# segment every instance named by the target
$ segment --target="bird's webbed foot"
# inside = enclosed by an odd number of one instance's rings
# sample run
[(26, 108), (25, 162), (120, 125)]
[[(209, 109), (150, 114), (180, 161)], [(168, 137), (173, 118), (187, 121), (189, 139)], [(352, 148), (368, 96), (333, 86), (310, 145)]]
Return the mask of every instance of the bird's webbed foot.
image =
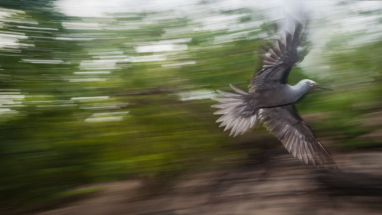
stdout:
[(245, 117), (249, 117), (253, 115), (257, 112), (257, 109), (253, 109), (252, 111), (247, 111), (242, 113), (242, 117), (247, 118)]

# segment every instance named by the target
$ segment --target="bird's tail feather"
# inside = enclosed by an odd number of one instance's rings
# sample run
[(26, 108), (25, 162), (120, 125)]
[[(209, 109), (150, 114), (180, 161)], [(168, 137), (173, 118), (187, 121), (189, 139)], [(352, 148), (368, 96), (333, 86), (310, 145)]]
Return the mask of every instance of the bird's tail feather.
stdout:
[(221, 102), (211, 107), (219, 108), (221, 109), (213, 113), (216, 115), (223, 115), (215, 122), (222, 122), (219, 127), (226, 126), (224, 131), (232, 129), (230, 135), (238, 136), (238, 134), (242, 134), (257, 123), (258, 119), (257, 113), (252, 109), (248, 105), (246, 101), (249, 94), (245, 91), (233, 85), (230, 85), (235, 92), (222, 91), (218, 90), (224, 97), (216, 97), (211, 99)]

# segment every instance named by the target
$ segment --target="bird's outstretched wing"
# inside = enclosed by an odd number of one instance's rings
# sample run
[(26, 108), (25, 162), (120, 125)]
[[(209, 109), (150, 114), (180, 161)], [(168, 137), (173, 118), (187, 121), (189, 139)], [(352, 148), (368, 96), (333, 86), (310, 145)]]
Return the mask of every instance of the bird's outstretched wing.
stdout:
[(311, 164), (317, 166), (335, 167), (335, 164), (328, 153), (314, 135), (311, 128), (296, 112), (292, 105), (287, 105), (271, 108), (263, 108), (259, 110), (259, 119), (263, 122), (265, 127), (279, 139), (287, 150), (294, 156), (306, 164)]
[(275, 87), (279, 84), (285, 84), (288, 75), (295, 63), (299, 61), (299, 57), (298, 55), (297, 48), (300, 44), (301, 37), (306, 24), (295, 21), (295, 29), (293, 34), (286, 32), (278, 41), (274, 43), (273, 47), (268, 49), (266, 54), (263, 57), (262, 66), (261, 70), (256, 73), (252, 79), (249, 88), (249, 92), (253, 92), (257, 89), (266, 89)]

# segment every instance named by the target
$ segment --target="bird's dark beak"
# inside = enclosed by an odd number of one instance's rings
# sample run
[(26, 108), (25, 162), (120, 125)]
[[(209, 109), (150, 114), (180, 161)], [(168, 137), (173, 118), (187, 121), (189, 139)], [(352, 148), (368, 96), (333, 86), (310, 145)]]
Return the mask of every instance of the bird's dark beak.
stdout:
[(333, 91), (333, 89), (332, 89), (321, 87), (321, 85), (327, 85), (327, 83), (318, 83), (314, 85), (315, 90), (316, 89), (327, 90)]

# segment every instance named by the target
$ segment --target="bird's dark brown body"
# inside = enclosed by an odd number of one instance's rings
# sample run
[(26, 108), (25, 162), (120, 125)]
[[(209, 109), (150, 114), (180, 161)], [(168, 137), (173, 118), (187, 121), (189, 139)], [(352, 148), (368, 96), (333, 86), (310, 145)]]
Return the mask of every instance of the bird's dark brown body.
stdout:
[(248, 95), (249, 100), (248, 104), (250, 104), (253, 109), (263, 108), (274, 107), (280, 106), (293, 103), (297, 101), (303, 94), (296, 91), (291, 86), (287, 85), (278, 85), (277, 87), (269, 89), (260, 89)]

